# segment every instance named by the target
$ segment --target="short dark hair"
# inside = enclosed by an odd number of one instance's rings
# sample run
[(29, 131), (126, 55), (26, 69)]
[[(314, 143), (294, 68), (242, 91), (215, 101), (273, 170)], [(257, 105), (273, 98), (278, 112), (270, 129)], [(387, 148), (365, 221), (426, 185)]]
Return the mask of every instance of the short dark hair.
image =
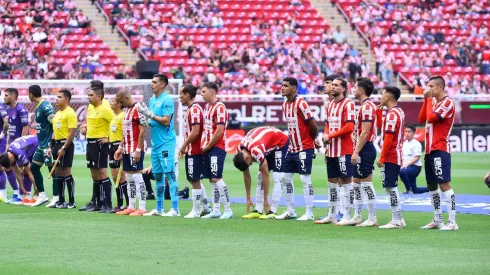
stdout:
[(17, 89), (13, 88), (8, 88), (4, 90), (6, 91), (5, 92), (9, 93), (11, 95), (15, 95), (13, 96), (17, 99), (19, 94)]
[(63, 96), (67, 98), (69, 103), (70, 101), (72, 96), (71, 92), (65, 89), (63, 89), (58, 92), (59, 93), (63, 94)]
[(429, 81), (432, 81), (433, 80), (437, 82), (437, 84), (442, 85), (443, 90), (445, 87), (445, 81), (443, 77), (439, 76), (433, 76), (429, 78)]
[(298, 86), (298, 82), (296, 78), (290, 77), (285, 77), (283, 80), (283, 82), (287, 82), (291, 85), (297, 88)]
[(415, 133), (416, 131), (416, 130), (415, 126), (411, 125), (405, 125), (405, 128), (407, 128), (411, 130), (411, 131)]
[(387, 92), (389, 92), (394, 97), (397, 102), (400, 97), (401, 93), (401, 92), (399, 88), (392, 86), (385, 86), (383, 89)]
[(168, 82), (168, 77), (166, 75), (162, 74), (155, 74), (154, 77), (159, 79), (159, 81), (165, 83), (165, 86), (168, 86), (169, 80)]
[(327, 81), (333, 81), (335, 79), (339, 78), (340, 76), (336, 74), (333, 74), (326, 76), (324, 81), (326, 82)]
[(104, 89), (104, 85), (102, 81), (98, 80), (92, 80), (90, 83), (90, 88), (99, 88)]
[(368, 78), (367, 78), (362, 77), (357, 79), (357, 85), (358, 87), (363, 89), (364, 93), (369, 97), (373, 93), (374, 89), (374, 85), (372, 81)]
[(243, 152), (240, 152), (236, 154), (233, 159), (234, 166), (239, 170), (243, 172), (244, 171), (250, 166), (246, 163)]
[(204, 88), (213, 89), (217, 94), (218, 90), (218, 87), (216, 83), (212, 82), (208, 82), (204, 83), (202, 87)]
[(341, 81), (341, 85), (345, 90), (347, 93), (347, 89), (348, 85), (347, 87), (347, 82), (344, 78), (340, 77), (338, 77), (333, 80), (337, 80)]
[(0, 166), (4, 167), (5, 168), (9, 168), (11, 167), (10, 160), (8, 155), (9, 154), (5, 152), (5, 153), (0, 154)]
[(92, 87), (91, 90), (97, 95), (101, 97), (101, 99), (104, 99), (104, 89), (99, 87)]
[(182, 88), (183, 93), (190, 95), (190, 96), (192, 99), (196, 97), (197, 93), (197, 88), (194, 86), (190, 84), (186, 84), (184, 85), (183, 86), (183, 90)]
[(28, 92), (31, 94), (36, 98), (38, 98), (42, 96), (42, 90), (40, 86), (38, 85), (31, 85), (30, 87), (29, 85)]

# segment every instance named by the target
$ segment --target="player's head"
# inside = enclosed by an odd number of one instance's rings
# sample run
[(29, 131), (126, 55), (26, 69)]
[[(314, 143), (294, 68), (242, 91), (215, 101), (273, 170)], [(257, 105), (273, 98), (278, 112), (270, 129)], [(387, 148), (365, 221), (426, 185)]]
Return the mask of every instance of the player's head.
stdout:
[(334, 97), (338, 97), (342, 98), (346, 96), (347, 90), (347, 81), (344, 79), (340, 77), (338, 77), (332, 81), (331, 95)]
[(401, 93), (400, 89), (396, 87), (392, 86), (385, 86), (382, 91), (381, 104), (383, 106), (388, 106), (388, 104), (392, 103), (396, 104), (396, 103), (400, 97)]
[[(1, 166), (5, 169), (10, 169), (11, 166), (15, 163), (15, 159), (11, 153), (7, 152), (0, 154), (0, 166)], [(12, 160), (13, 158), (13, 162)]]
[(444, 93), (445, 85), (445, 81), (443, 77), (439, 76), (433, 76), (429, 78), (429, 81), (427, 85), (431, 92), (432, 92), (432, 96), (435, 97), (439, 96), (442, 93)]
[(63, 89), (58, 92), (55, 104), (57, 105), (55, 106), (61, 109), (65, 108), (69, 103), (71, 99), (72, 95), (71, 92), (65, 89)]
[(6, 88), (4, 92), (4, 102), (5, 104), (9, 104), (13, 103), (17, 101), (18, 97), (19, 94), (17, 89), (13, 88)]
[(414, 137), (416, 130), (416, 128), (415, 127), (411, 125), (407, 125), (406, 127), (405, 125), (405, 138), (406, 140), (411, 141)]
[(287, 97), (291, 96), (295, 96), (297, 94), (298, 84), (298, 80), (292, 77), (285, 77), (283, 80), (281, 90), (282, 96)]
[(90, 86), (88, 87), (93, 88), (97, 88), (104, 89), (104, 85), (102, 81), (98, 80), (93, 80), (90, 82)]
[(218, 91), (218, 87), (216, 83), (212, 82), (207, 82), (202, 86), (201, 91), (201, 95), (206, 103), (214, 103), (216, 100), (216, 96)]
[(169, 82), (167, 76), (163, 74), (155, 74), (153, 78), (151, 83), (152, 91), (154, 94), (163, 92), (164, 90), (167, 86)]
[(116, 101), (120, 104), (122, 108), (126, 108), (130, 107), (134, 104), (134, 100), (132, 98), (130, 91), (126, 89), (123, 89), (118, 92), (115, 97)]
[(104, 97), (104, 93), (103, 88), (95, 87), (91, 87), (88, 91), (88, 99), (89, 103), (95, 106), (96, 106), (100, 105)]
[(355, 98), (359, 100), (362, 98), (366, 97), (370, 97), (374, 90), (374, 86), (373, 82), (370, 79), (362, 77), (357, 79), (354, 89), (354, 94)]
[(179, 91), (179, 99), (182, 105), (187, 106), (188, 106), (190, 102), (194, 101), (195, 98), (197, 94), (197, 88), (190, 84), (186, 84), (182, 86)]
[(252, 159), (250, 153), (246, 150), (240, 150), (242, 151), (238, 153), (234, 156), (233, 161), (235, 167), (242, 172), (248, 169), (248, 168), (252, 163)]
[(330, 98), (331, 96), (332, 82), (337, 78), (339, 78), (340, 77), (336, 74), (332, 74), (325, 77), (324, 84), (324, 90), (325, 94), (329, 95)]
[(119, 113), (122, 109), (123, 108), (122, 104), (118, 101), (116, 97), (113, 97), (111, 101), (110, 100), (111, 109), (114, 111)]
[(31, 102), (33, 102), (37, 99), (42, 97), (42, 90), (40, 86), (38, 85), (31, 85), (28, 89), (28, 96)]

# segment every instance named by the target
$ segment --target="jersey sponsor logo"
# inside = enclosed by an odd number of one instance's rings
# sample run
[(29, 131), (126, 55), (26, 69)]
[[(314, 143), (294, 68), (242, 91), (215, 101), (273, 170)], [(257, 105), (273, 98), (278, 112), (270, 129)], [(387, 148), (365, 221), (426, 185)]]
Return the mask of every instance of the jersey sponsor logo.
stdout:
[(276, 151), (275, 154), (275, 158), (282, 158), (282, 152), (280, 151)]

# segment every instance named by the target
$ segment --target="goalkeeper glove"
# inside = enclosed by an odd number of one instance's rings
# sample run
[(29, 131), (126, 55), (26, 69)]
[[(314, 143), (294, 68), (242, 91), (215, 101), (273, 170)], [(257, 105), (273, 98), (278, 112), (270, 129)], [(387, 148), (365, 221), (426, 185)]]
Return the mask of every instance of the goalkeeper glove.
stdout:
[(140, 102), (142, 103), (137, 103), (137, 106), (138, 112), (147, 117), (153, 119), (154, 115), (155, 114), (151, 111), (149, 109), (144, 102)]

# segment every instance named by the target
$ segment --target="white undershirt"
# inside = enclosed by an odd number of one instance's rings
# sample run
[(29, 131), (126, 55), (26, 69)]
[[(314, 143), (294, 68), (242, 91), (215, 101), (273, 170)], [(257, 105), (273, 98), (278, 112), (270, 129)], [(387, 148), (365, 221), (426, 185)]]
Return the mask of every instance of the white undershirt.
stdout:
[[(415, 139), (410, 140), (412, 141), (404, 140), (402, 151), (403, 149), (403, 164), (405, 165), (410, 162), (417, 156), (421, 156), (422, 147), (420, 143), (420, 142)], [(420, 157), (418, 161), (413, 164), (417, 166), (422, 166), (422, 163)]]

